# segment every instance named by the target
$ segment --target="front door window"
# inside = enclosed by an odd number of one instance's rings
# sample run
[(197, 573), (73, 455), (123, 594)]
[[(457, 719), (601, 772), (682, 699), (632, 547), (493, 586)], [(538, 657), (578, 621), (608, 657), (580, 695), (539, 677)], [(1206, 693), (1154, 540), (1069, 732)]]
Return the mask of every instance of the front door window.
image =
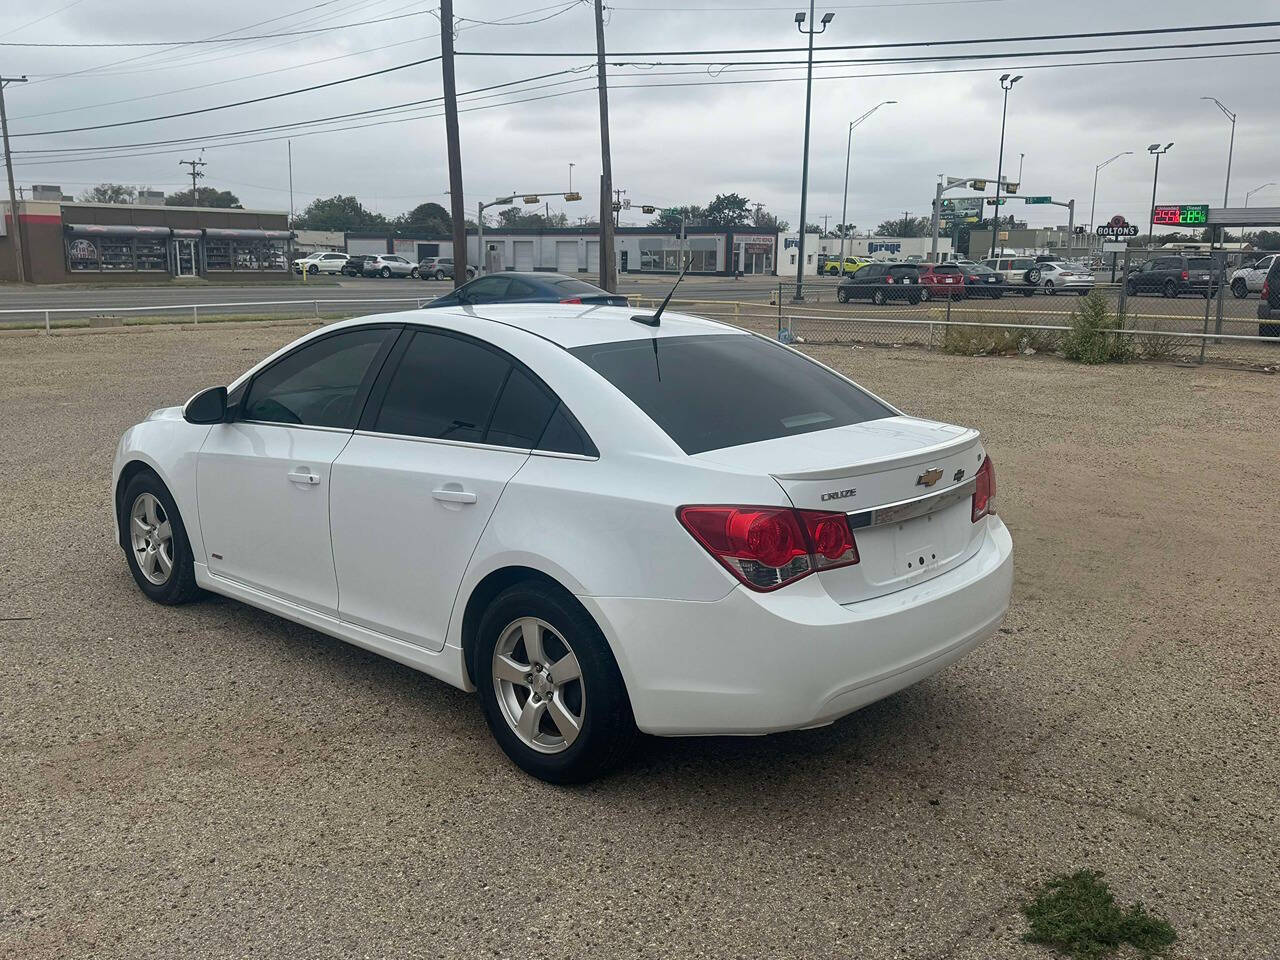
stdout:
[(179, 238), (173, 241), (175, 250), (175, 267), (176, 275), (180, 277), (192, 277), (197, 275), (196, 240)]

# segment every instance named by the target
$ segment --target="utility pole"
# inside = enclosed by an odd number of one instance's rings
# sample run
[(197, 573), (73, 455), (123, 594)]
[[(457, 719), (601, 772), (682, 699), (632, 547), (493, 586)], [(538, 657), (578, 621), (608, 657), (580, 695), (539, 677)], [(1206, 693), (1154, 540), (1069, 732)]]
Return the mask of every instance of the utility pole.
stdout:
[[(441, 0), (440, 6), (442, 79), (443, 83), (453, 239), (453, 277), (455, 289), (467, 281), (467, 254), (465, 213), (454, 61), (454, 19), (451, 0)], [(478, 251), (481, 265), (484, 261), (483, 251)]]
[(1002, 185), (1003, 173), (1002, 168), (1007, 112), (1008, 95), (1014, 84), (1022, 79), (1022, 75), (1015, 76), (1010, 79), (1010, 74), (1005, 74), (1000, 77), (1000, 85), (1004, 92), (1003, 97), (1002, 119), (998, 165), (997, 170), (995, 202), (995, 213), (992, 234), (992, 244), (990, 256), (995, 258), (1000, 222), (1000, 190)]
[(192, 181), (192, 206), (199, 206), (198, 202), (197, 179), (204, 178), (205, 174), (198, 168), (208, 165), (204, 161), (196, 159), (191, 160), (178, 161), (179, 165), (190, 166), (190, 174)]
[(613, 212), (615, 228), (620, 225), (620, 215), (622, 207), (622, 195), (629, 192), (624, 188), (614, 190)]
[(803, 142), (802, 175), (796, 290), (793, 298), (794, 302), (803, 302), (803, 280), (805, 265), (805, 251), (807, 204), (808, 166), (810, 139), (811, 103), (813, 71), (813, 52), (815, 35), (825, 32), (835, 13), (825, 13), (821, 21), (821, 30), (815, 22), (815, 1), (810, 0), (808, 17), (809, 27), (804, 26), (806, 16), (802, 11), (795, 14), (795, 23), (799, 32), (807, 35), (808, 47), (806, 85), (804, 138)]
[(13, 232), (17, 269), (17, 282), (25, 282), (25, 267), (22, 250), (21, 223), (17, 202), (4, 99), (3, 90), (9, 83), (25, 83), (28, 79), (24, 76), (11, 78), (0, 76), (0, 132), (2, 136), (10, 203), (10, 213), (13, 224)]
[(288, 153), (288, 171), (289, 193), (289, 228), (291, 231), (293, 227), (294, 211), (293, 182), (292, 169), (291, 139), (287, 141)]
[(573, 169), (576, 163), (572, 162), (568, 162), (568, 188), (569, 192), (572, 192), (572, 179)]
[(594, 0), (595, 27), (596, 31), (601, 154), (600, 201), (600, 286), (610, 292), (615, 292), (617, 287), (616, 260), (614, 252), (614, 222), (611, 216), (611, 200), (613, 189), (609, 127), (603, 10), (603, 0)]

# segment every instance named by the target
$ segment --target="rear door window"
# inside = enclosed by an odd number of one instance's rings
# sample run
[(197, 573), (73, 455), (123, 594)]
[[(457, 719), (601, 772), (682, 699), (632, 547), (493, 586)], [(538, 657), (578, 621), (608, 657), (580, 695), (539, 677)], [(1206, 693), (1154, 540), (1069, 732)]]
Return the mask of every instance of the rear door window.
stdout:
[(1188, 259), (1188, 269), (1198, 271), (1211, 271), (1214, 266), (1214, 262), (1212, 258), (1208, 257), (1197, 257)]
[(569, 351), (598, 373), (648, 415), (685, 453), (690, 454), (858, 423), (896, 415), (891, 409), (849, 382), (798, 353), (755, 336), (728, 334), (649, 338), (576, 347)]

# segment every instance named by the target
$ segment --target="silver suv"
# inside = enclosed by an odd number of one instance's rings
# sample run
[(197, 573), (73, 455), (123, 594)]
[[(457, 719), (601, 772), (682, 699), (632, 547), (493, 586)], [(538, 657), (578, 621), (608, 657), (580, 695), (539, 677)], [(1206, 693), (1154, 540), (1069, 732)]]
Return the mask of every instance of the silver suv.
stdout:
[(418, 266), (404, 258), (393, 254), (384, 254), (368, 258), (363, 265), (363, 272), (365, 276), (377, 276), (388, 278), (393, 276), (417, 278), (419, 273)]
[(1032, 257), (998, 257), (985, 259), (982, 264), (1000, 275), (1006, 287), (1021, 287), (1024, 296), (1031, 297), (1039, 286), (1042, 278), (1042, 272), (1039, 265)]

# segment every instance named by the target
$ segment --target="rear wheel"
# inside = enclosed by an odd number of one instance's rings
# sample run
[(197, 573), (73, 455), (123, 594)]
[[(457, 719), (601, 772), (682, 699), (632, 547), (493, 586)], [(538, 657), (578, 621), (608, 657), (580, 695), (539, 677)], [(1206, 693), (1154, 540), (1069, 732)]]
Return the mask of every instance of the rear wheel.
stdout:
[(128, 564), (137, 585), (152, 601), (167, 605), (183, 604), (199, 597), (201, 593), (195, 581), (192, 552), (180, 514), (169, 492), (157, 475), (149, 470), (143, 470), (130, 480), (123, 495), (120, 517)]
[(872, 302), (876, 305), (881, 306), (885, 304), (887, 300), (887, 297), (885, 291), (878, 289), (872, 293)]
[(1245, 283), (1243, 278), (1238, 277), (1231, 281), (1231, 292), (1235, 294), (1237, 300), (1242, 300), (1249, 295), (1249, 285)]
[(419, 267), (412, 267), (409, 274), (410, 278), (418, 279), (419, 275)]
[(477, 685), (489, 728), (507, 756), (529, 774), (552, 783), (582, 782), (600, 776), (625, 755), (635, 736), (634, 720), (621, 674), (601, 632), (588, 613), (562, 592), (542, 583), (530, 582), (509, 587), (494, 600), (481, 618), (472, 659), (472, 676)]
[(919, 294), (918, 301), (927, 301), (931, 299), (931, 293), (928, 287), (922, 287)]
[(847, 303), (849, 300), (849, 292), (843, 288), (838, 288), (837, 293), (837, 300), (842, 303)]
[(384, 266), (379, 272), (380, 276), (385, 279), (391, 277), (392, 273), (389, 267)]
[(1172, 299), (1178, 297), (1178, 289), (1176, 283), (1172, 279), (1165, 282), (1162, 292), (1164, 297)]
[(445, 275), (443, 271), (437, 269), (434, 274), (434, 280), (441, 281), (445, 279)]
[(1047, 280), (1044, 285), (1047, 294), (1056, 296), (1057, 290), (1053, 281), (1051, 280)]
[(1034, 288), (1028, 287), (1022, 291), (1024, 296), (1029, 298), (1033, 296), (1035, 292)]

